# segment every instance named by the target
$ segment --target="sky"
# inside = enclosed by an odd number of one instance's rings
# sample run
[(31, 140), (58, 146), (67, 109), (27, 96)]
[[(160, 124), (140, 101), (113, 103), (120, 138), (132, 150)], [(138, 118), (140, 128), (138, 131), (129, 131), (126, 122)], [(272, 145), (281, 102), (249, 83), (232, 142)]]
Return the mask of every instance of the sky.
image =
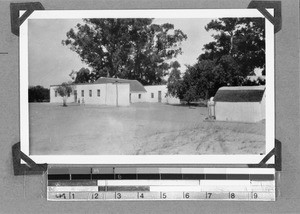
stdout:
[[(73, 69), (76, 71), (83, 67), (89, 67), (84, 63), (83, 63), (78, 55), (67, 47), (62, 45), (62, 40), (66, 39), (66, 33), (78, 23), (83, 23), (82, 19), (30, 19), (28, 25), (28, 42), (29, 78), (29, 85), (34, 86), (39, 85), (48, 88), (52, 85), (60, 84), (64, 82), (72, 80), (69, 75)], [(187, 35), (188, 39), (182, 42), (181, 46), (183, 53), (172, 59), (172, 61), (177, 60), (181, 65), (181, 72), (185, 72), (185, 64), (191, 65), (195, 63), (197, 58), (203, 51), (203, 45), (213, 40), (211, 36), (213, 32), (208, 32), (204, 29), (205, 25), (212, 19), (186, 19), (182, 18), (180, 19), (154, 19), (153, 23), (157, 24), (170, 23), (174, 25), (174, 29), (180, 29)]]

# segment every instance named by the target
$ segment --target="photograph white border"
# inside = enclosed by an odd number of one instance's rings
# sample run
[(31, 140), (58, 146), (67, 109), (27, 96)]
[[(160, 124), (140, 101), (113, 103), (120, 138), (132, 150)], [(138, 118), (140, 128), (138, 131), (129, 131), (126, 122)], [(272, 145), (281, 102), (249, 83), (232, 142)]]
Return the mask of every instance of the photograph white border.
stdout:
[[(275, 104), (274, 89), (275, 91), (274, 72), (274, 25), (267, 19), (256, 9), (182, 9), (154, 10), (151, 9), (147, 10), (47, 10), (34, 11), (20, 26), (19, 49), (20, 62), (19, 66), (20, 76), (20, 131), (21, 151), (37, 163), (60, 164), (88, 164), (111, 165), (174, 165), (178, 166), (183, 165), (210, 164), (257, 164), (263, 159), (264, 155), (29, 155), (29, 119), (28, 86), (28, 20), (33, 19), (68, 19), (91, 18), (213, 18), (211, 19), (219, 18), (258, 17), (265, 18), (266, 66), (266, 142), (265, 156), (274, 148), (275, 140)], [(273, 156), (267, 163), (274, 163)], [(270, 14), (274, 13), (273, 9), (267, 9)], [(21, 14), (25, 11), (20, 11), (20, 16)]]

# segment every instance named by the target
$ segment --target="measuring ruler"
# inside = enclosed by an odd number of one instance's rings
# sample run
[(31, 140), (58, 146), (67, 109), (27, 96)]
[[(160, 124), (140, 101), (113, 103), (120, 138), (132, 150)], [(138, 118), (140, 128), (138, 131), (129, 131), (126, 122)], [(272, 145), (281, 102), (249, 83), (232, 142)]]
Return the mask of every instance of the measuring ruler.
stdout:
[(50, 201), (94, 201), (117, 200), (223, 200), (262, 201), (275, 201), (276, 196), (275, 191), (275, 170), (271, 168), (87, 168), (52, 168), (48, 169), (47, 198)]

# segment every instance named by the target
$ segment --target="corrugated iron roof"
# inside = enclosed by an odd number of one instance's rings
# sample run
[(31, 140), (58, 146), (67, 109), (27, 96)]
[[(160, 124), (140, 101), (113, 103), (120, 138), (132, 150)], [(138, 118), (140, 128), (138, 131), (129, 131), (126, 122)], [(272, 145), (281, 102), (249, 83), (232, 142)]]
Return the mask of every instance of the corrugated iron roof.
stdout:
[(265, 90), (265, 86), (240, 86), (238, 87), (221, 87), (217, 92), (214, 98), (215, 103), (216, 102), (260, 102), (262, 101)]
[(145, 88), (144, 87), (139, 81), (135, 80), (131, 80), (115, 78), (107, 78), (101, 77), (92, 84), (97, 84), (114, 83), (129, 83), (130, 85), (130, 92), (146, 92)]

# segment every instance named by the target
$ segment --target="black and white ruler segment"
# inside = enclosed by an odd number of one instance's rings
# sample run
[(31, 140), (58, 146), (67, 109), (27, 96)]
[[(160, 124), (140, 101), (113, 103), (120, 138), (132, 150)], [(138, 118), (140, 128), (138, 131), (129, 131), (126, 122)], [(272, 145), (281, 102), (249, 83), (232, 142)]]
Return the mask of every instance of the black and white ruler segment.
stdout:
[(101, 168), (83, 167), (66, 168), (60, 167), (48, 169), (47, 199), (50, 201), (76, 201), (131, 200), (216, 200), (275, 201), (276, 197), (275, 182), (275, 170), (272, 168), (113, 168), (105, 167)]

